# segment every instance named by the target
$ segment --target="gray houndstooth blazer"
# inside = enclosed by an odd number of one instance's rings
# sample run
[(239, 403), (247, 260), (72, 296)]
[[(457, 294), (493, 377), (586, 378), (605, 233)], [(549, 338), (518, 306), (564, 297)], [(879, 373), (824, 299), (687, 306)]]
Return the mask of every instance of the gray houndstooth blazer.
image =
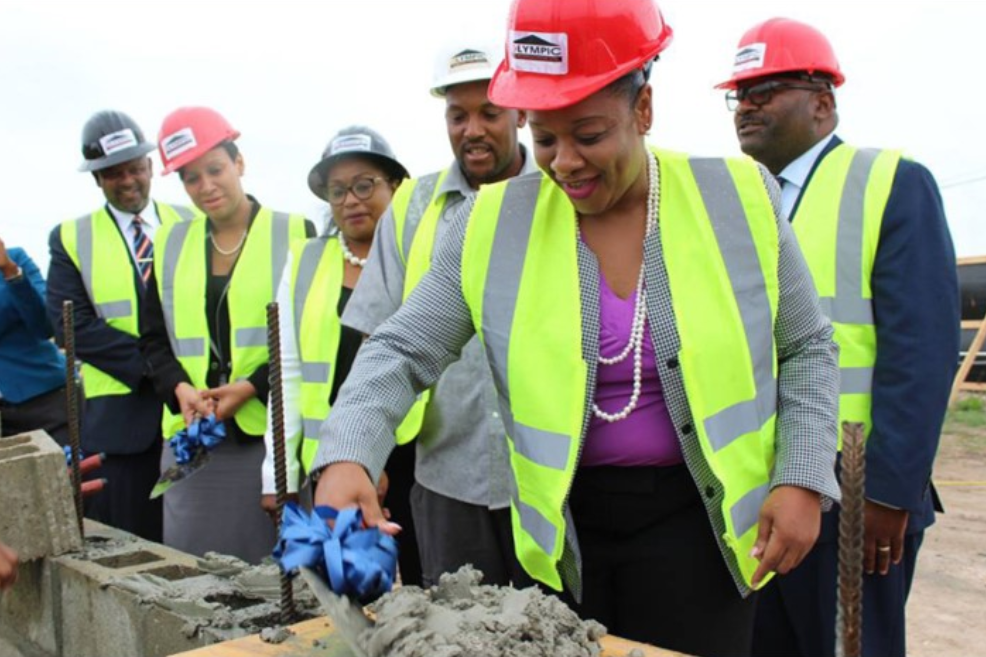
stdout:
[[(313, 466), (315, 476), (328, 464), (341, 461), (360, 462), (376, 481), (394, 445), (393, 434), (419, 392), (434, 383), (446, 366), (458, 359), (460, 349), (475, 332), (470, 311), (463, 299), (460, 274), (462, 249), (468, 217), (473, 205), (472, 199), (462, 204), (447, 235), (435, 252), (433, 267), (398, 312), (378, 328), (361, 349), (321, 434), (321, 444)], [(836, 455), (838, 387), (838, 350), (832, 339), (832, 327), (820, 310), (811, 277), (787, 222), (775, 216), (779, 235), (779, 296), (774, 335), (778, 359), (777, 455), (771, 486), (794, 485), (821, 493), (827, 507), (840, 496), (833, 468)], [(724, 558), (742, 595), (748, 594), (731, 553), (721, 539), (726, 530), (719, 507), (721, 492), (701, 452), (696, 432), (680, 429), (693, 424), (680, 369), (666, 365), (681, 350), (662, 251), (660, 230), (656, 230), (645, 241), (647, 316), (666, 402), (677, 431), (687, 465), (702, 496)], [(595, 256), (580, 240), (577, 247), (582, 295), (583, 358), (594, 364), (598, 355), (599, 317), (599, 267)], [(579, 596), (581, 563), (574, 525), (569, 518), (565, 552), (559, 569), (569, 590)], [(777, 214), (779, 191), (773, 177), (761, 167), (762, 175)], [(595, 368), (589, 367), (589, 389), (595, 391)]]

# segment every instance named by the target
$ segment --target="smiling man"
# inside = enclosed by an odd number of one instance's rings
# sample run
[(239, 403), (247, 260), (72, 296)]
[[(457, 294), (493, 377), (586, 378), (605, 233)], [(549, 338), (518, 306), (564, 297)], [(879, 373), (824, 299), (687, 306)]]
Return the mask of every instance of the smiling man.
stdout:
[[(470, 563), (482, 570), (488, 584), (529, 583), (513, 555), (509, 508), (507, 448), (490, 372), (480, 343), (475, 338), (463, 350), (460, 361), (448, 368), (427, 400), (420, 401), (398, 432), (397, 441), (405, 444), (417, 437), (417, 446), (398, 447), (387, 466), (390, 482), (387, 504), (392, 507), (410, 492), (410, 502), (420, 553), (424, 585), (437, 585), (440, 574)], [(518, 141), (518, 130), (527, 122), (524, 112), (495, 106), (488, 98), (487, 89), (503, 48), (458, 41), (450, 43), (437, 57), (431, 95), (444, 99), (447, 132), (455, 160), (448, 168), (403, 183), (378, 225), (370, 256), (342, 320), (345, 324), (368, 335), (395, 312), (431, 266), (432, 257), (462, 202), (481, 186), (536, 170), (536, 164)], [(401, 462), (416, 457), (413, 481), (400, 481)]]
[(84, 403), (81, 439), (83, 452), (107, 454), (98, 475), (109, 480), (105, 491), (87, 500), (86, 516), (157, 542), (162, 538), (161, 502), (147, 499), (159, 475), (162, 405), (155, 395), (138, 348), (139, 311), (152, 261), (152, 239), (157, 226), (193, 217), (191, 209), (150, 201), (152, 162), (148, 155), (156, 146), (146, 141), (141, 129), (127, 114), (112, 110), (95, 113), (84, 126), (82, 136), (83, 172), (90, 172), (106, 201), (102, 207), (77, 219), (62, 223), (51, 232), (47, 295), (48, 314), (60, 344), (64, 342), (62, 306), (68, 299), (74, 303), (75, 350), (82, 365)]
[[(960, 315), (955, 256), (938, 188), (929, 170), (894, 151), (854, 148), (834, 134), (838, 121), (835, 90), (845, 79), (828, 39), (811, 25), (776, 17), (749, 29), (740, 41), (731, 78), (722, 84), (742, 151), (765, 165), (782, 183), (782, 212), (791, 222), (840, 349), (840, 421), (864, 423), (866, 436), (866, 468), (862, 653), (869, 657), (905, 656), (905, 606), (925, 529), (934, 522), (936, 503), (931, 473), (957, 360)], [(761, 656), (833, 655), (835, 631), (838, 512), (825, 514), (818, 543), (797, 569), (769, 584), (759, 595), (753, 653)]]

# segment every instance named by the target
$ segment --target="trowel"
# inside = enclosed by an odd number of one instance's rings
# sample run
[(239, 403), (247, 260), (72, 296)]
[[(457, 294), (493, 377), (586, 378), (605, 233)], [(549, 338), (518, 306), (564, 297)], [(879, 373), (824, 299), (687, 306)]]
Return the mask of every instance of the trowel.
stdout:
[(358, 641), (363, 632), (373, 626), (373, 622), (363, 613), (361, 609), (348, 598), (335, 593), (315, 570), (307, 567), (300, 567), (300, 571), (304, 580), (319, 601), (322, 609), (329, 618), (339, 634), (347, 643), (353, 652), (354, 657), (369, 657)]
[(205, 447), (200, 445), (196, 450), (192, 458), (186, 463), (173, 465), (163, 472), (160, 476), (158, 481), (152, 490), (149, 499), (155, 499), (159, 497), (176, 484), (188, 478), (197, 472), (208, 463), (209, 459), (208, 451)]

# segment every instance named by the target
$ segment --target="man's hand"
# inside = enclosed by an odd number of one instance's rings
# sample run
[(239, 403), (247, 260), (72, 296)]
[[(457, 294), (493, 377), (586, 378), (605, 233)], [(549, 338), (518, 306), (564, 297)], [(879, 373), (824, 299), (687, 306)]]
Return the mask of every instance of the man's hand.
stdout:
[(891, 508), (866, 499), (864, 509), (864, 570), (868, 575), (878, 571), (880, 575), (886, 575), (889, 571), (891, 563), (895, 565), (899, 564), (903, 556), (904, 548), (904, 536), (908, 521), (908, 511)]
[(9, 256), (4, 243), (2, 239), (0, 239), (0, 273), (5, 278), (11, 278), (17, 274), (18, 269), (18, 265), (11, 260)]
[(186, 428), (192, 424), (197, 417), (206, 417), (213, 412), (213, 403), (211, 399), (205, 399), (200, 391), (195, 388), (187, 382), (182, 382), (177, 385), (175, 389), (175, 395), (179, 405)]
[(0, 591), (13, 586), (17, 579), (18, 556), (11, 548), (0, 542)]
[(401, 530), (400, 526), (385, 519), (380, 503), (377, 489), (373, 484), (363, 466), (352, 462), (337, 462), (326, 467), (322, 472), (316, 487), (314, 499), (316, 506), (324, 505), (339, 509), (356, 506), (361, 510), (364, 524), (368, 527), (377, 527), (386, 534), (395, 535)]
[(241, 380), (206, 391), (205, 395), (214, 401), (216, 418), (221, 421), (232, 418), (241, 407), (251, 398), (256, 395), (256, 388), (247, 380)]
[(758, 536), (751, 555), (761, 561), (752, 578), (752, 586), (757, 587), (765, 576), (772, 571), (785, 575), (798, 565), (812, 548), (819, 535), (821, 522), (821, 501), (818, 492), (790, 485), (776, 487), (767, 498), (760, 511)]

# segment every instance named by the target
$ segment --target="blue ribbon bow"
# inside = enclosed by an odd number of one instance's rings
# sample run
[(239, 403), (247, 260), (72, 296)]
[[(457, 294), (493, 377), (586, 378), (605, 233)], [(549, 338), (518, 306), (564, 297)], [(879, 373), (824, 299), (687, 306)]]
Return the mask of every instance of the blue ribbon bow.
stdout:
[[(363, 529), (361, 513), (356, 507), (339, 510), (326, 506), (317, 506), (312, 513), (289, 501), (283, 508), (280, 536), (273, 555), (285, 572), (291, 572), (302, 566), (313, 568), (326, 578), (330, 587), (337, 594), (356, 598), (363, 605), (375, 600), (392, 588), (396, 574), (398, 547), (395, 539), (376, 528)], [(329, 527), (326, 520), (335, 520), (334, 527)]]
[(187, 428), (180, 431), (171, 438), (169, 443), (175, 454), (176, 463), (182, 465), (190, 462), (201, 446), (208, 451), (216, 447), (225, 439), (226, 435), (224, 424), (216, 419), (214, 414), (207, 417), (196, 420)]

